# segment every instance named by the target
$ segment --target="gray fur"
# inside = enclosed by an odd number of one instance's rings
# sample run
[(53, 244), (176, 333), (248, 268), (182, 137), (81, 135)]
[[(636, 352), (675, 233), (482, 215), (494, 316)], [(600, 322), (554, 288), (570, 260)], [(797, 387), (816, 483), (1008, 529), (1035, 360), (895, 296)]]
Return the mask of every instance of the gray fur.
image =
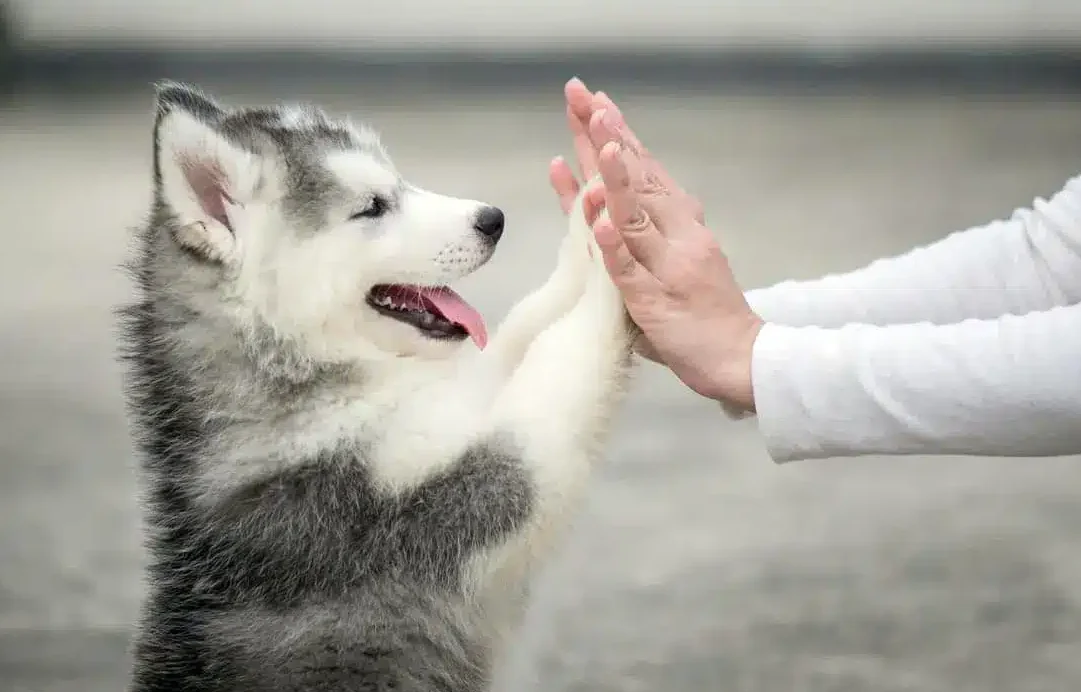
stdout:
[[(513, 445), (495, 438), (474, 445), (442, 471), (407, 491), (391, 492), (372, 481), (367, 458), (381, 431), (360, 429), (325, 441), (318, 453), (304, 458), (263, 459), (274, 472), (253, 475), (209, 503), (200, 499), (199, 474), (207, 463), (220, 463), (232, 439), (265, 439), (272, 457), (274, 436), (302, 417), (317, 416), (363, 390), (364, 374), (349, 364), (319, 361), (265, 323), (239, 330), (222, 312), (205, 307), (221, 283), (222, 268), (191, 254), (173, 240), (178, 221), (161, 196), (160, 147), (155, 126), (155, 198), (148, 223), (139, 231), (131, 271), (138, 289), (137, 301), (122, 310), (123, 356), (128, 366), (127, 395), (145, 475), (149, 588), (134, 649), (133, 692), (395, 690), (403, 692), (477, 692), (487, 689), (492, 663), (491, 642), (478, 606), (466, 596), (463, 571), (471, 558), (508, 540), (529, 519), (535, 492)], [(272, 150), (288, 164), (289, 194), (284, 206), (299, 232), (317, 233), (335, 186), (310, 153), (329, 148), (354, 148), (385, 157), (373, 135), (336, 123), (315, 109), (258, 108), (228, 112), (190, 88), (167, 83), (158, 89), (158, 116), (181, 107), (248, 151)]]

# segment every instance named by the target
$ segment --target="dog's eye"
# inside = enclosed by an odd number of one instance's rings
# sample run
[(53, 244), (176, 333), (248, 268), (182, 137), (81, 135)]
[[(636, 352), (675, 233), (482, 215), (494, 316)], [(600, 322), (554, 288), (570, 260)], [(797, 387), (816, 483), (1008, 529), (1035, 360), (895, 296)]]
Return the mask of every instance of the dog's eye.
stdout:
[(379, 218), (388, 212), (390, 208), (390, 202), (383, 196), (377, 195), (372, 197), (368, 205), (363, 209), (352, 214), (349, 218), (350, 221), (362, 219), (368, 219)]

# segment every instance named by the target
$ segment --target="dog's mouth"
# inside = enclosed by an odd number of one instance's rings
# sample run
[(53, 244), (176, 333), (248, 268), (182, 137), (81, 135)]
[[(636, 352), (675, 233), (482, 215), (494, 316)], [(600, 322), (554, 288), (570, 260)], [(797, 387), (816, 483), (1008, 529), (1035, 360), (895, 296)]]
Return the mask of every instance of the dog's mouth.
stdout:
[(448, 340), (461, 340), (469, 336), (482, 350), (487, 342), (486, 326), (480, 314), (455, 292), (447, 287), (426, 287), (404, 284), (381, 284), (372, 288), (367, 295), (367, 302), (378, 313), (412, 326), (429, 338)]

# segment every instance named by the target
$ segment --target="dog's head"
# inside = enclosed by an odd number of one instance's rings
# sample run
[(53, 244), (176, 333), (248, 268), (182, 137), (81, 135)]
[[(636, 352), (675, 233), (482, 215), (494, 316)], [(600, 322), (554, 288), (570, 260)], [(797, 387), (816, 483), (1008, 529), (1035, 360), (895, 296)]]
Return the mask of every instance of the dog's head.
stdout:
[(156, 208), (161, 226), (179, 261), (165, 272), (193, 294), (191, 309), (225, 317), (239, 333), (258, 328), (272, 331), (275, 339), (292, 344), (314, 362), (351, 363), (403, 356), (442, 357), (469, 336), (482, 348), (486, 339), (482, 319), (446, 285), (473, 272), (490, 258), (503, 230), (503, 212), (482, 202), (439, 195), (411, 185), (398, 174), (373, 132), (331, 118), (310, 106), (228, 110), (190, 87), (168, 83), (159, 85), (154, 135)]

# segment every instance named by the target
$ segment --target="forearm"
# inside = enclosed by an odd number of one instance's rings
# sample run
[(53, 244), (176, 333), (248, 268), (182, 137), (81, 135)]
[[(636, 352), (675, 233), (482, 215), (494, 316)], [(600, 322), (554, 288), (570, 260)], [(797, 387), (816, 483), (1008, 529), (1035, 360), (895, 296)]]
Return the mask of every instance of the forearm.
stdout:
[(752, 375), (758, 422), (770, 453), (776, 461), (876, 454), (947, 454), (993, 456), (1050, 456), (1081, 453), (1081, 308), (1080, 304), (1019, 316), (941, 326), (926, 323), (884, 327), (852, 325), (836, 329), (767, 325), (760, 333), (753, 352)]
[(1019, 210), (1007, 221), (1001, 221), (956, 233), (938, 242), (892, 258), (880, 260), (858, 270), (810, 281), (790, 281), (747, 293), (751, 307), (767, 322), (791, 326), (836, 327), (852, 323), (880, 325), (926, 322), (944, 325), (968, 319), (989, 319), (1005, 314), (1018, 315), (1081, 301), (1081, 176), (1072, 180), (1049, 201), (1037, 200), (1030, 209)]

